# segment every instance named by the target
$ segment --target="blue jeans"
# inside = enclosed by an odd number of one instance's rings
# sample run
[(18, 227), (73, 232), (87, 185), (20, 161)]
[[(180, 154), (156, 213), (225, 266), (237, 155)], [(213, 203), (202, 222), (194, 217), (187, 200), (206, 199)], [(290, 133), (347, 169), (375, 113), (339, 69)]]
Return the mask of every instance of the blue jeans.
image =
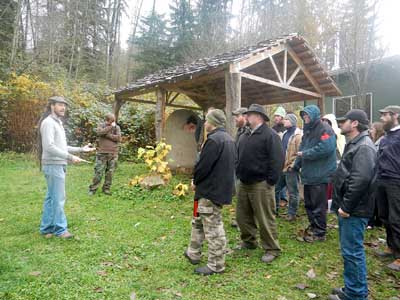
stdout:
[(279, 203), (280, 199), (286, 199), (286, 189), (289, 193), (289, 197), (288, 214), (291, 215), (296, 215), (299, 203), (298, 179), (298, 173), (291, 171), (289, 172), (284, 172), (279, 179), (275, 187), (276, 210), (278, 213), (279, 207)]
[(344, 271), (343, 275), (344, 279), (344, 291), (346, 300), (367, 300), (368, 294), (367, 272), (365, 252), (363, 243), (364, 239), (364, 232), (368, 222), (368, 218), (353, 217), (345, 218), (338, 216), (339, 224), (339, 233), (342, 256), (344, 261)]
[(276, 208), (277, 212), (279, 208), (279, 203), (281, 199), (283, 200), (287, 200), (286, 193), (286, 183), (284, 173), (282, 173), (275, 186), (275, 194)]
[(47, 183), (47, 193), (44, 201), (43, 212), (40, 227), (40, 233), (43, 234), (53, 233), (57, 236), (61, 235), (67, 231), (67, 220), (64, 212), (65, 196), (65, 183), (66, 165), (44, 165), (42, 167)]

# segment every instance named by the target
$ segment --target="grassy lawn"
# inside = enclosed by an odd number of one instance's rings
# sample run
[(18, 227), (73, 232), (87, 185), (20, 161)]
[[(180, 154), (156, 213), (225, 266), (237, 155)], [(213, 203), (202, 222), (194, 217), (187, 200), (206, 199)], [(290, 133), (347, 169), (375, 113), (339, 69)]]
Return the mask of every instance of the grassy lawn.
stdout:
[[(152, 191), (143, 190), (126, 186), (129, 178), (144, 173), (144, 166), (121, 162), (114, 178), (113, 196), (96, 195), (92, 197), (87, 196), (87, 188), (93, 174), (92, 165), (69, 166), (67, 173), (67, 198), (66, 211), (70, 230), (77, 237), (73, 240), (45, 239), (38, 232), (43, 199), (46, 189), (44, 179), (31, 157), (0, 154), (0, 299), (221, 299), (271, 299), (282, 300), (309, 299), (308, 293), (313, 293), (320, 299), (326, 299), (331, 287), (342, 286), (342, 261), (340, 256), (335, 216), (329, 215), (330, 226), (327, 243), (305, 244), (296, 240), (296, 233), (307, 225), (305, 211), (295, 225), (278, 218), (280, 241), (283, 251), (282, 256), (268, 266), (259, 261), (263, 250), (235, 252), (226, 257), (226, 274), (202, 278), (192, 273), (194, 268), (183, 258), (182, 254), (189, 241), (192, 203), (192, 195), (180, 200), (171, 195), (172, 186), (180, 181), (189, 182), (189, 178), (176, 176), (170, 186)], [(371, 247), (367, 247), (370, 298), (381, 300), (400, 296), (400, 275), (385, 269), (384, 264), (373, 256)], [(229, 226), (232, 213), (231, 207), (225, 207), (224, 218), (230, 248), (238, 242), (238, 231)], [(366, 241), (370, 245), (380, 244), (379, 239), (385, 236), (383, 230), (368, 231)], [(312, 268), (317, 276), (311, 280), (306, 274)], [(299, 284), (307, 285), (304, 290), (295, 287)]]

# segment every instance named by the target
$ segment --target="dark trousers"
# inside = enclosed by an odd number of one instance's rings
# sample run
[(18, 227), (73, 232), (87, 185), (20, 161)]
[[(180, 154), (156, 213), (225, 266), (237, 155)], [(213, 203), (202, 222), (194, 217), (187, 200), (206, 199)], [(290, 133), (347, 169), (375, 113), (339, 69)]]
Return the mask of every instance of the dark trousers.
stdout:
[(275, 209), (274, 187), (264, 181), (259, 183), (249, 184), (245, 184), (240, 182), (238, 190), (238, 199), (236, 211), (236, 218), (241, 234), (241, 240), (248, 244), (257, 245), (257, 226), (258, 224), (262, 247), (267, 252), (274, 255), (279, 255), (281, 250), (279, 245), (278, 238), (277, 226), (274, 213)]
[(327, 184), (321, 184), (317, 185), (304, 185), (304, 195), (305, 207), (310, 224), (310, 228), (313, 234), (317, 236), (325, 236), (326, 232), (327, 220)]
[(393, 250), (396, 259), (400, 259), (400, 180), (380, 179), (377, 182), (377, 188), (376, 195), (378, 210), (378, 214), (386, 229), (387, 240), (387, 244), (389, 248)]

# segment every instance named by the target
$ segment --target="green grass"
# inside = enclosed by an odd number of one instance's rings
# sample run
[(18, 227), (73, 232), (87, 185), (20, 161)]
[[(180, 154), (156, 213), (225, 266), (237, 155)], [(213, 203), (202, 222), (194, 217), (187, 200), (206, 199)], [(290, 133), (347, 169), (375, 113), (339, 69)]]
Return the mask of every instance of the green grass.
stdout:
[[(189, 241), (192, 203), (192, 194), (182, 200), (171, 196), (172, 186), (180, 181), (189, 182), (187, 177), (175, 177), (169, 187), (150, 191), (127, 187), (128, 179), (143, 172), (144, 166), (130, 163), (121, 163), (114, 177), (113, 196), (96, 195), (92, 197), (87, 196), (87, 188), (93, 174), (92, 165), (69, 166), (67, 173), (67, 197), (66, 212), (70, 229), (77, 239), (66, 241), (57, 238), (45, 239), (38, 232), (43, 199), (46, 190), (44, 178), (31, 158), (21, 155), (0, 154), (0, 299), (129, 299), (132, 292), (139, 299), (309, 299), (306, 293), (314, 293), (321, 299), (325, 299), (331, 288), (342, 285), (342, 261), (340, 256), (336, 228), (329, 229), (327, 243), (307, 244), (296, 241), (296, 232), (308, 224), (304, 213), (295, 225), (278, 218), (280, 241), (283, 251), (282, 256), (270, 265), (260, 263), (261, 249), (230, 254), (226, 259), (226, 273), (218, 276), (202, 277), (193, 274), (194, 267), (183, 258), (182, 254)], [(385, 264), (374, 257), (371, 249), (367, 247), (371, 299), (388, 299), (395, 296), (399, 297), (400, 276), (384, 268)], [(238, 232), (229, 226), (232, 212), (229, 206), (224, 211), (224, 219), (230, 248), (238, 242)], [(368, 232), (366, 241), (374, 243), (385, 236), (383, 230)], [(309, 279), (305, 273), (313, 267), (317, 278)], [(302, 283), (308, 286), (304, 291), (294, 287)], [(330, 224), (336, 224), (335, 216), (329, 215)]]

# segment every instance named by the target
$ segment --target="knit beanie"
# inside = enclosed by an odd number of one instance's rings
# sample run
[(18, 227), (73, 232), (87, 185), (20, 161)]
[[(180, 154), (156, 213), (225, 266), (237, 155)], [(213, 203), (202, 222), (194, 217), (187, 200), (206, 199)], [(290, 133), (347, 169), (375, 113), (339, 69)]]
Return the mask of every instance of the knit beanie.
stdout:
[(277, 116), (285, 117), (286, 113), (285, 109), (281, 106), (279, 106), (274, 113), (274, 115), (279, 115)]
[(222, 110), (218, 109), (214, 109), (210, 111), (209, 111), (207, 115), (206, 116), (206, 121), (216, 127), (225, 127), (226, 121), (225, 113)]
[(296, 126), (297, 126), (297, 118), (295, 114), (289, 113), (283, 118), (285, 119), (290, 121), (290, 122), (293, 127)]

